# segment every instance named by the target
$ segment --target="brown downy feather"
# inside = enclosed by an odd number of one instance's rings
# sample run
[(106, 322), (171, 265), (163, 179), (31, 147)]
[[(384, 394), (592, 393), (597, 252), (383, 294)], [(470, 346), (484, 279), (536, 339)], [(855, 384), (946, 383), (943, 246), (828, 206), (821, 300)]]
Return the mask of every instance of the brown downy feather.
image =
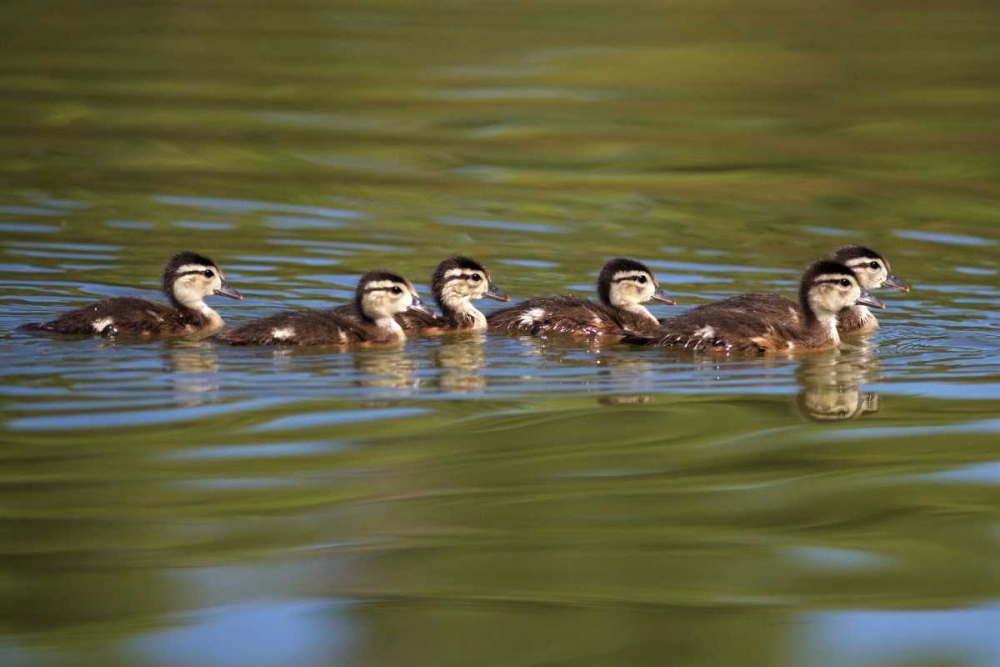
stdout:
[(219, 335), (217, 339), (230, 345), (245, 346), (268, 346), (377, 345), (405, 340), (405, 335), (401, 329), (379, 326), (372, 313), (367, 311), (364, 302), (368, 294), (375, 292), (388, 294), (390, 289), (398, 288), (409, 292), (410, 299), (399, 301), (399, 307), (405, 309), (410, 302), (413, 307), (423, 307), (412, 285), (399, 274), (383, 270), (372, 270), (363, 275), (357, 285), (353, 302), (344, 309), (327, 310), (311, 309), (283, 312), (256, 320), (234, 330)]
[(400, 337), (377, 326), (363, 317), (361, 313), (355, 313), (355, 317), (344, 317), (324, 310), (311, 309), (279, 313), (253, 321), (241, 327), (219, 335), (216, 339), (235, 346), (270, 346), (274, 345), (305, 346), (373, 344), (381, 344), (398, 341)]
[[(162, 283), (164, 293), (170, 301), (170, 305), (132, 297), (111, 298), (67, 312), (48, 322), (27, 324), (22, 326), (20, 330), (85, 335), (99, 335), (174, 336), (213, 331), (223, 325), (222, 319), (212, 309), (198, 310), (187, 306), (177, 299), (174, 288), (177, 281), (190, 275), (207, 270), (215, 274), (211, 279), (198, 276), (205, 284), (206, 296), (211, 294), (212, 281), (218, 282), (219, 288), (214, 293), (234, 298), (243, 298), (226, 283), (218, 266), (210, 258), (191, 252), (181, 252), (171, 258), (164, 269)], [(184, 267), (202, 267), (197, 270), (178, 271)]]
[(853, 272), (843, 264), (822, 259), (808, 268), (801, 279), (798, 303), (775, 294), (750, 294), (731, 297), (718, 302), (697, 307), (679, 316), (662, 320), (659, 327), (652, 333), (630, 335), (623, 338), (623, 342), (641, 345), (661, 346), (716, 353), (738, 353), (765, 354), (806, 349), (823, 349), (837, 346), (839, 341), (832, 317), (828, 322), (819, 318), (809, 302), (809, 292), (816, 278), (825, 274), (848, 276), (854, 279)]
[[(535, 335), (552, 333), (589, 336), (606, 335), (620, 335), (629, 331), (638, 332), (651, 331), (658, 325), (654, 317), (640, 304), (645, 301), (656, 300), (666, 303), (673, 303), (660, 289), (652, 272), (642, 263), (630, 259), (616, 258), (606, 263), (598, 278), (597, 285), (601, 304), (568, 295), (533, 298), (512, 307), (496, 311), (488, 316), (489, 328), (494, 331)], [(627, 280), (634, 291), (628, 295), (628, 307), (615, 304), (624, 302), (625, 297), (617, 294)]]
[[(482, 264), (464, 256), (453, 256), (442, 261), (436, 268), (431, 281), (432, 293), (442, 315), (409, 311), (396, 315), (395, 319), (406, 332), (433, 335), (466, 330), (486, 329), (486, 317), (472, 304), (473, 300), (484, 298), (506, 301), (510, 299), (494, 285), (488, 271)], [(339, 315), (352, 316), (354, 310), (346, 306), (341, 306), (331, 311)]]
[[(878, 252), (859, 245), (849, 245), (838, 249), (831, 254), (830, 259), (852, 268), (861, 287), (865, 290), (879, 289), (884, 286), (903, 291), (910, 290), (892, 272), (888, 260)], [(728, 312), (739, 310), (751, 313), (760, 317), (765, 317), (774, 322), (782, 320), (785, 326), (796, 326), (801, 320), (801, 312), (798, 304), (777, 294), (752, 293), (733, 297), (701, 306), (702, 310), (718, 309)], [(843, 335), (864, 332), (878, 327), (877, 317), (866, 306), (854, 305), (838, 313), (838, 331)], [(881, 265), (878, 270), (870, 266), (873, 262)]]

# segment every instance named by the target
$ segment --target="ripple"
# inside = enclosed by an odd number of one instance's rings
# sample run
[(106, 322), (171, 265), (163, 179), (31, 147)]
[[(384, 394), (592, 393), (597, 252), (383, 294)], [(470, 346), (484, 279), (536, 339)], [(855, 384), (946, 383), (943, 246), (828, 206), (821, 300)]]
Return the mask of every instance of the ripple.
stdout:
[(179, 228), (203, 231), (227, 231), (235, 228), (235, 224), (227, 222), (201, 221), (185, 220), (172, 222), (172, 225)]
[(27, 223), (0, 222), (0, 232), (19, 233), (55, 233), (61, 231), (61, 227), (52, 225), (47, 225)]
[(549, 224), (478, 219), (470, 218), (445, 217), (436, 218), (436, 222), (448, 225), (498, 230), (503, 231), (533, 232), (551, 234), (568, 232), (569, 230), (563, 227)]
[(290, 430), (302, 430), (360, 422), (379, 422), (384, 420), (405, 418), (419, 416), (429, 413), (429, 409), (412, 407), (400, 408), (344, 410), (335, 412), (313, 413), (283, 417), (256, 426), (252, 430), (256, 432), (266, 432)]
[[(23, 417), (10, 420), (7, 425), (10, 430), (41, 431), (64, 431), (97, 428), (106, 428), (110, 429), (189, 422), (230, 414), (250, 413), (256, 410), (276, 406), (290, 402), (288, 398), (272, 397), (230, 402), (225, 404), (120, 412), (68, 414), (40, 417)], [(115, 375), (116, 380), (121, 378)]]
[(157, 202), (170, 205), (196, 208), (204, 210), (238, 214), (263, 212), (274, 213), (284, 213), (300, 215), (324, 217), (336, 219), (357, 219), (365, 217), (363, 213), (329, 207), (297, 205), (249, 200), (186, 196), (170, 196), (161, 195), (153, 197)]
[(969, 246), (990, 246), (995, 245), (998, 241), (968, 235), (928, 232), (897, 230), (894, 235), (907, 239), (937, 243), (948, 245)]

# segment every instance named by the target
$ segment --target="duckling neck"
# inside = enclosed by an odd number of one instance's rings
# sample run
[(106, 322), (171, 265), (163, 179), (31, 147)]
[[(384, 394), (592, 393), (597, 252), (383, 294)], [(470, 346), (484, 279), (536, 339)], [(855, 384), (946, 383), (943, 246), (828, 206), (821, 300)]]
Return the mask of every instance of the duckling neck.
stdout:
[(224, 322), (223, 318), (213, 309), (201, 299), (188, 302), (182, 302), (175, 297), (171, 296), (172, 305), (180, 312), (184, 319), (198, 323), (211, 328), (219, 328), (223, 326)]
[(396, 320), (391, 316), (379, 317), (374, 320), (376, 327), (389, 336), (400, 340), (405, 339), (405, 332)]
[(837, 327), (838, 314), (825, 309), (815, 310), (807, 297), (801, 299), (800, 305), (803, 315), (803, 323), (805, 331), (812, 335), (829, 339), (835, 345), (839, 345), (841, 341)]
[(860, 331), (877, 328), (878, 324), (877, 319), (867, 306), (860, 305), (856, 305), (841, 312), (838, 317), (839, 325), (846, 331)]
[(444, 316), (448, 321), (461, 325), (471, 322), (471, 330), (485, 330), (487, 327), (487, 321), (485, 315), (480, 311), (467, 299), (456, 299), (450, 301), (444, 298), (438, 298), (437, 303)]
[(837, 314), (828, 312), (816, 313), (810, 309), (805, 312), (805, 327), (811, 334), (830, 339), (834, 345), (839, 345), (841, 341), (837, 326), (838, 320)]
[(619, 306), (620, 309), (638, 316), (654, 324), (659, 324), (659, 322), (645, 306), (636, 303), (634, 304), (627, 304)]

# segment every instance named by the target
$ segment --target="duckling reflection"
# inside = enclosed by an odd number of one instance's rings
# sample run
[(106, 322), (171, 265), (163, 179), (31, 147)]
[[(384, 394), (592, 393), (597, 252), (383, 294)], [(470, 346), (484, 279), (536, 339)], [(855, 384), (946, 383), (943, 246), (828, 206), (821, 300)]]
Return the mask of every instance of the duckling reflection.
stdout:
[(803, 357), (796, 371), (796, 378), (801, 387), (797, 401), (797, 408), (802, 416), (811, 420), (821, 422), (861, 418), (865, 414), (879, 412), (880, 400), (877, 393), (862, 391), (861, 385), (878, 380), (880, 372), (880, 364), (872, 346), (866, 342), (859, 346), (844, 350), (837, 354), (828, 356)]
[(439, 382), (442, 388), (458, 393), (480, 392), (488, 385), (483, 370), (486, 365), (486, 354), (484, 348), (486, 337), (484, 332), (474, 332), (442, 341), (435, 353), (435, 366), (440, 369)]
[(414, 377), (414, 372), (417, 367), (417, 362), (400, 347), (389, 347), (387, 348), (357, 351), (353, 355), (354, 366), (360, 376), (357, 382), (358, 387), (375, 388), (414, 388), (418, 385)]
[(641, 405), (651, 403), (653, 399), (652, 395), (648, 394), (620, 394), (605, 396), (598, 399), (598, 404), (611, 407)]
[(181, 339), (170, 341), (163, 349), (163, 353), (177, 401), (186, 406), (201, 405), (216, 400), (216, 392), (220, 389), (218, 370), (218, 356), (216, 348), (206, 340), (188, 340)]

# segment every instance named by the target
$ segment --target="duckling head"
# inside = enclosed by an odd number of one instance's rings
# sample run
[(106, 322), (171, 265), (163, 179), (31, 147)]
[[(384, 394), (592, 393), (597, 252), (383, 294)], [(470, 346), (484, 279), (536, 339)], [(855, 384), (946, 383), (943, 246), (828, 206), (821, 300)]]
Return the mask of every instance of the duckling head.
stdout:
[(862, 288), (858, 279), (854, 272), (844, 264), (830, 260), (819, 260), (807, 269), (800, 284), (800, 298), (804, 313), (832, 326), (835, 332), (837, 313), (852, 306), (859, 305), (884, 308), (884, 304), (870, 295)]
[(379, 269), (367, 272), (360, 278), (355, 294), (355, 305), (363, 317), (377, 323), (393, 321), (394, 316), (408, 310), (429, 314), (433, 314), (422, 302), (412, 284), (402, 276), (393, 272)]
[(205, 298), (212, 295), (219, 295), (234, 299), (243, 299), (242, 294), (230, 286), (218, 265), (208, 258), (190, 251), (184, 251), (173, 256), (166, 265), (163, 275), (163, 289), (168, 298), (176, 305), (195, 311), (204, 312), (210, 310), (204, 302)]
[(464, 313), (471, 309), (471, 301), (484, 298), (507, 302), (511, 299), (507, 294), (497, 288), (492, 281), (489, 273), (484, 266), (473, 260), (462, 256), (453, 256), (441, 262), (436, 269), (432, 278), (432, 288), (435, 299), (442, 311)]
[(598, 294), (603, 305), (634, 311), (640, 309), (648, 313), (640, 304), (649, 301), (655, 301), (672, 305), (676, 302), (667, 296), (660, 287), (654, 275), (645, 265), (635, 260), (624, 258), (615, 258), (606, 263), (598, 277)]
[(853, 270), (862, 288), (866, 290), (872, 290), (887, 287), (898, 291), (909, 292), (911, 288), (893, 274), (887, 259), (879, 253), (863, 246), (855, 245), (848, 245), (836, 250), (831, 257), (835, 261), (841, 262)]

